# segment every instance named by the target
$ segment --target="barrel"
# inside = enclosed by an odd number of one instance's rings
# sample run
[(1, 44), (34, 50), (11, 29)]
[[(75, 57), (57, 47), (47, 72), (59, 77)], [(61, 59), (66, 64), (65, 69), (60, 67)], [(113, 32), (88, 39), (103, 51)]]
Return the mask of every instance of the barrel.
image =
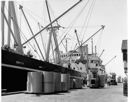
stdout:
[(80, 79), (76, 78), (75, 84), (77, 85), (75, 85), (78, 90), (79, 86), (79, 80)]
[(70, 88), (70, 75), (68, 74), (61, 74), (61, 90), (64, 91), (68, 91)]
[(90, 74), (87, 74), (87, 87), (91, 86), (90, 85)]
[(28, 72), (27, 79), (27, 92), (30, 93), (42, 93), (42, 85), (43, 77), (43, 73), (41, 72)]
[(73, 79), (75, 78), (71, 77), (70, 78), (70, 89), (73, 89)]
[(77, 87), (77, 83), (75, 82), (77, 82), (75, 77), (74, 79), (73, 77), (73, 89), (76, 89)]
[(74, 81), (74, 89), (78, 89), (82, 88), (83, 81), (82, 78), (78, 77), (75, 77), (73, 81)]
[(83, 79), (81, 78), (79, 78), (79, 87), (81, 90), (83, 83)]
[(61, 90), (61, 73), (54, 72), (54, 76), (55, 84), (55, 92), (60, 92)]
[(44, 74), (43, 88), (43, 93), (54, 93), (55, 91), (55, 83), (54, 72), (50, 72), (44, 71), (43, 75)]
[(100, 80), (100, 84), (99, 82), (100, 86), (100, 87), (104, 87), (105, 85), (105, 75), (101, 75), (99, 76)]

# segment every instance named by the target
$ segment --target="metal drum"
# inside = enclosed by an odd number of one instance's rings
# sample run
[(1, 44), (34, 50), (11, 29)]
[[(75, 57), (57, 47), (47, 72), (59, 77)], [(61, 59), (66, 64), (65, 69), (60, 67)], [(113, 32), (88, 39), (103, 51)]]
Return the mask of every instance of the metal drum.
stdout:
[(60, 92), (61, 90), (61, 74), (59, 73), (54, 72), (54, 76), (55, 84), (55, 92)]
[(46, 71), (42, 74), (44, 74), (44, 79), (43, 84), (44, 84), (43, 88), (43, 92), (46, 93), (54, 93), (55, 91), (55, 85), (54, 72), (46, 72)]
[(74, 88), (77, 89), (83, 88), (82, 87), (83, 82), (82, 78), (78, 77), (75, 77), (73, 80), (74, 84)]
[(68, 74), (61, 74), (61, 90), (64, 91), (68, 91), (70, 88), (70, 75)]
[(79, 87), (77, 87), (81, 89), (82, 87), (83, 82), (82, 78), (79, 78)]
[(105, 85), (105, 75), (101, 75), (99, 76), (100, 80), (100, 87), (104, 87)]
[(74, 89), (77, 89), (78, 87), (78, 79), (76, 78), (73, 79), (74, 85)]
[(70, 77), (70, 89), (73, 89), (73, 77)]
[(91, 75), (87, 74), (87, 85), (89, 88), (90, 84), (90, 76)]
[(43, 74), (44, 73), (38, 72), (28, 72), (27, 81), (27, 92), (30, 93), (42, 93), (42, 86), (43, 76), (42, 78)]

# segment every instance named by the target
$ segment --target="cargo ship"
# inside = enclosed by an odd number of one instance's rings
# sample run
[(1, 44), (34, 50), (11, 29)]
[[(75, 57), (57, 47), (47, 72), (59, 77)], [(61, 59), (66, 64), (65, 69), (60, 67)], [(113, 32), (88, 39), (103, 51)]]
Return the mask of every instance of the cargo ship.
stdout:
[[(83, 48), (82, 49), (82, 53), (83, 52), (81, 55), (81, 52), (81, 50), (79, 49), (76, 51), (70, 51), (64, 54), (65, 53), (61, 54), (61, 59), (63, 62), (63, 66), (68, 67), (71, 69), (81, 72), (85, 72), (84, 75), (83, 80), (85, 80), (88, 87), (92, 88), (94, 87), (98, 88), (100, 87), (104, 87), (106, 82), (106, 74), (107, 74), (105, 70), (105, 66), (103, 65), (102, 64), (102, 60), (95, 54), (88, 54), (87, 48), (88, 50), (87, 46), (83, 46), (78, 48)], [(82, 54), (83, 55), (83, 59), (81, 59), (81, 56)], [(74, 81), (74, 85), (75, 87), (75, 83)]]
[[(2, 93), (15, 92), (22, 91), (30, 93), (52, 93), (60, 91), (67, 91), (71, 88), (69, 83), (70, 76), (73, 76), (81, 78), (81, 73), (77, 71), (61, 66), (61, 62), (59, 56), (59, 49), (55, 31), (57, 27), (53, 27), (52, 24), (55, 22), (81, 2), (81, 0), (80, 0), (68, 9), (58, 17), (55, 20), (51, 21), (49, 13), (49, 18), (50, 22), (47, 26), (44, 27), (35, 34), (34, 34), (26, 16), (25, 17), (25, 13), (23, 10), (23, 6), (19, 5), (19, 8), (23, 14), (23, 15), (32, 34), (31, 38), (27, 39), (26, 39), (25, 43), (21, 42), (20, 28), (19, 28), (16, 14), (15, 3), (14, 1), (9, 1), (5, 3), (5, 1), (1, 1), (1, 18), (2, 44), (1, 50), (2, 58), (2, 65), (1, 63), (2, 71), (2, 81), (1, 79), (2, 87)], [(36, 36), (46, 29), (49, 29), (50, 37), (49, 35), (49, 40), (47, 48), (46, 58), (44, 58), (44, 56), (41, 50), (37, 40), (35, 36)], [(31, 40), (34, 39), (39, 51), (42, 58), (40, 59), (35, 59), (31, 53), (30, 54), (30, 50), (26, 55), (24, 52), (25, 45), (27, 44), (31, 45), (29, 41)], [(54, 63), (51, 63), (50, 60), (49, 55), (51, 43), (51, 38), (53, 35), (56, 50), (55, 51), (56, 55)], [(5, 5), (8, 4), (8, 12), (5, 12)], [(48, 4), (47, 0), (46, 0), (46, 4), (48, 12), (49, 11)], [(6, 35), (7, 32), (4, 31), (8, 31), (8, 37), (9, 38), (5, 39)], [(8, 18), (7, 19), (6, 13), (8, 14)], [(7, 40), (7, 43), (5, 43), (5, 40)], [(6, 30), (5, 25), (5, 23), (7, 28)], [(34, 51), (36, 52), (35, 48)], [(11, 45), (12, 43), (13, 47)]]
[[(92, 55), (88, 53), (88, 49), (86, 45), (83, 45), (99, 32), (104, 29), (104, 28), (103, 24), (100, 29), (88, 38), (87, 40), (80, 44), (79, 40), (78, 42), (79, 46), (74, 50), (64, 53), (66, 54), (60, 52), (56, 32), (61, 27), (57, 22), (62, 16), (66, 14), (80, 3), (83, 0), (80, 0), (55, 19), (52, 22), (50, 14), (47, 0), (46, 1), (46, 5), (49, 19), (50, 23), (44, 27), (39, 30), (36, 34), (34, 34), (32, 29), (26, 16), (22, 5), (19, 5), (19, 9), (20, 9), (24, 17), (27, 24), (32, 35), (31, 37), (24, 42), (21, 42), (21, 38), (20, 31), (18, 24), (14, 2), (15, 1), (9, 1), (7, 2), (8, 6), (8, 20), (5, 11), (5, 1), (1, 2), (1, 24), (2, 30), (1, 28), (2, 34), (2, 48), (1, 46), (2, 62), (1, 66), (2, 68), (2, 92), (5, 93), (7, 92), (22, 91), (30, 93), (51, 93), (63, 91), (67, 91), (70, 89), (78, 88), (82, 88), (88, 78), (87, 79), (88, 74), (92, 75), (90, 74), (93, 69), (91, 65), (91, 59), (95, 58), (97, 58)], [(45, 57), (41, 50), (37, 40), (36, 37), (38, 35), (46, 29), (49, 33), (49, 38), (47, 46), (47, 50), (45, 53)], [(41, 59), (35, 59), (31, 53), (29, 52), (28, 51), (26, 55), (24, 52), (25, 45), (28, 44), (32, 46), (33, 45), (29, 44), (31, 40), (35, 40), (34, 41), (37, 46), (38, 50), (38, 52), (40, 52)], [(96, 61), (94, 61), (94, 64), (99, 64), (99, 65), (95, 67), (98, 71), (98, 75), (104, 76), (105, 69), (101, 64), (100, 60), (99, 59)], [(54, 49), (55, 53), (55, 58), (50, 61), (50, 51), (52, 44), (51, 45), (52, 40), (52, 36), (54, 41), (55, 47)], [(8, 30), (8, 33), (7, 44), (5, 44), (5, 30)], [(53, 25), (56, 21), (57, 25), (57, 26)], [(5, 22), (7, 25), (6, 24), (7, 29), (5, 29)], [(78, 35), (76, 29), (75, 31), (76, 35)], [(13, 49), (10, 44), (11, 42), (13, 46)], [(105, 78), (100, 78), (100, 80), (101, 80)], [(104, 82), (105, 81), (101, 81), (101, 83)], [(78, 40), (78, 36), (77, 36), (77, 40)], [(34, 51), (36, 52), (35, 48)], [(103, 86), (105, 85), (100, 85)]]
[(88, 86), (91, 88), (95, 88), (104, 87), (106, 82), (106, 74), (105, 67), (106, 66), (102, 65), (102, 61), (99, 57), (95, 55), (91, 55), (89, 59), (90, 64), (89, 62), (89, 67), (90, 71), (89, 69), (88, 80), (89, 81)]

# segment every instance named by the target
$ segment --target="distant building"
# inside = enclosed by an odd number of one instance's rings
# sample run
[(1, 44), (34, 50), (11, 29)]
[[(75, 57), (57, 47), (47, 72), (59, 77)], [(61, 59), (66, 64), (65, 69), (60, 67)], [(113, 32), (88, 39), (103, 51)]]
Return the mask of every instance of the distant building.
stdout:
[(123, 40), (122, 43), (122, 48), (121, 48), (123, 55), (124, 68), (124, 73), (126, 73), (127, 75), (128, 71), (128, 63), (127, 58), (128, 50), (127, 52), (128, 46), (127, 42), (128, 44), (128, 40)]

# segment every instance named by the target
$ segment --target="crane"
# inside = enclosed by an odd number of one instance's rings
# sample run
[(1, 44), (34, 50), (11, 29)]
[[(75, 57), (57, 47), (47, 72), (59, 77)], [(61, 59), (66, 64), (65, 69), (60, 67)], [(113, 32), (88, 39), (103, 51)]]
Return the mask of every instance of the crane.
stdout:
[(103, 49), (99, 57), (99, 59), (105, 50)]
[(116, 56), (115, 56), (111, 58), (104, 66), (108, 65), (112, 60), (116, 58)]

